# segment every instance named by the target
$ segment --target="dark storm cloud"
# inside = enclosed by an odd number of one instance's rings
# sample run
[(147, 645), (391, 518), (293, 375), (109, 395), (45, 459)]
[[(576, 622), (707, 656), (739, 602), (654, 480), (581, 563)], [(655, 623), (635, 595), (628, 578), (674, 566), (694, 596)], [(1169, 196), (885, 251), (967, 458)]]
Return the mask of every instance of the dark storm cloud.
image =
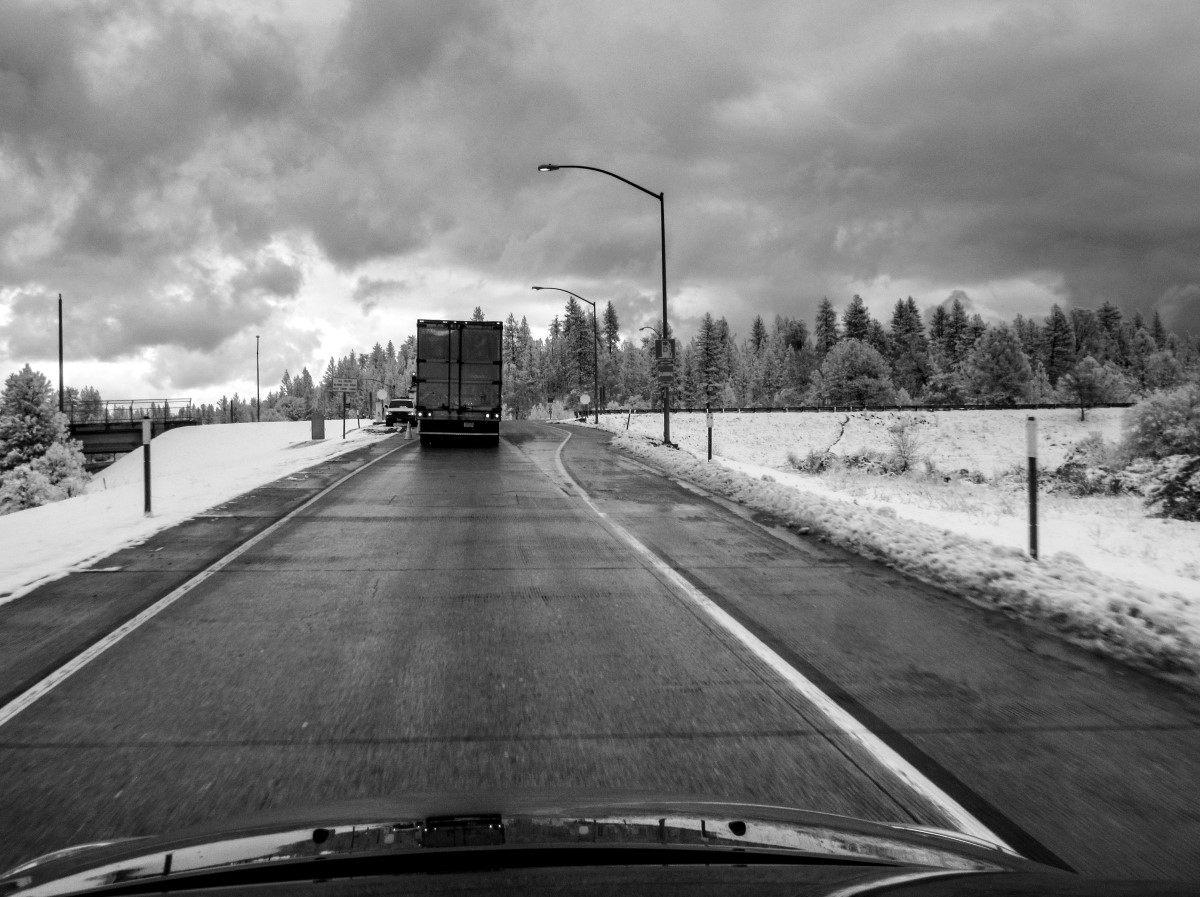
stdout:
[(376, 307), (382, 299), (398, 296), (408, 285), (403, 280), (383, 279), (376, 279), (365, 277), (359, 277), (351, 298), (365, 310), (370, 310)]
[(1200, 95), (1190, 86), (1200, 74), (1200, 62), (1193, 50), (1200, 32), (1187, 5), (1154, 5), (1150, 15), (1138, 15), (1133, 5), (1053, 5), (1018, 8), (977, 29), (943, 31), (903, 38), (891, 52), (847, 75), (828, 95), (829, 121), (799, 144), (814, 161), (804, 168), (805, 184), (849, 229), (823, 262), (847, 267), (865, 278), (876, 274), (972, 281), (1054, 272), (1062, 276), (1066, 300), (1085, 306), (1108, 300), (1146, 309), (1171, 288), (1200, 280), (1200, 261), (1193, 256), (1200, 230), (1188, 197), (1200, 183), (1197, 125), (1200, 120)]
[(423, 78), (437, 73), (439, 65), (454, 65), (461, 62), (461, 55), (496, 27), (498, 8), (472, 2), (428, 3), (417, 0), (362, 0), (350, 6), (328, 60), (328, 73), (335, 90), (347, 101), (355, 103), (370, 102), (399, 89), (416, 85)]

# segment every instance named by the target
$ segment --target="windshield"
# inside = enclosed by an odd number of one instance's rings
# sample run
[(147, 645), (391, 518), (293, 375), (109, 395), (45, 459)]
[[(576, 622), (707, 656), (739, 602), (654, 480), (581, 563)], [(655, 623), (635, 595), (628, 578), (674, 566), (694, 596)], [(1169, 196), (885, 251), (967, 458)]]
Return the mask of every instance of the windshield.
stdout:
[(62, 848), (355, 801), (442, 794), (463, 812), (504, 813), (488, 794), (628, 796), (665, 805), (637, 820), (672, 819), (672, 800), (725, 801), (882, 823), (1086, 875), (1164, 880), (1200, 878), (1200, 560), (1200, 265), (1193, 214), (1196, 14), (1180, 4), (830, 4), (457, 4), (176, 2), (168, 5), (13, 1), (0, 9), (0, 678), (0, 871)]

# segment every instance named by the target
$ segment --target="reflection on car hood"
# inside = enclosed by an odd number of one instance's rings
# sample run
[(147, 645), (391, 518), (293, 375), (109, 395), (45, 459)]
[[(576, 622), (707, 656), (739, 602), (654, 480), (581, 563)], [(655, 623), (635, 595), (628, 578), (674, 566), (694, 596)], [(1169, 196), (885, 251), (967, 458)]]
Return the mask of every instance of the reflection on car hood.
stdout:
[(40, 857), (0, 875), (0, 897), (170, 889), (428, 872), (591, 866), (704, 866), (806, 863), (815, 868), (833, 865), (845, 871), (827, 882), (831, 887), (810, 893), (864, 893), (885, 883), (918, 882), (941, 876), (998, 873), (1045, 873), (1051, 870), (974, 837), (932, 829), (883, 824), (781, 807), (693, 800), (635, 797), (594, 799), (573, 795), (495, 793), (486, 795), (430, 795), (314, 807), (265, 815), (176, 834), (85, 845)]

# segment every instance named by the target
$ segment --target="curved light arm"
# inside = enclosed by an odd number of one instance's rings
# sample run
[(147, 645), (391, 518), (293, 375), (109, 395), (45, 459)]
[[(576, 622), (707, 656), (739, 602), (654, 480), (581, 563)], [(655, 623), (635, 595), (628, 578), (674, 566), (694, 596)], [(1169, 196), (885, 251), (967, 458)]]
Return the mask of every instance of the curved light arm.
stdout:
[(568, 294), (592, 306), (595, 313), (596, 303), (581, 296), (569, 290), (562, 288), (542, 286), (532, 286), (532, 290), (557, 290)]
[(608, 175), (625, 183), (657, 199), (661, 202), (665, 196), (661, 193), (656, 193), (613, 172), (598, 167), (579, 165), (558, 165), (547, 163), (538, 167), (538, 171), (554, 171), (562, 169), (581, 169), (594, 171)]

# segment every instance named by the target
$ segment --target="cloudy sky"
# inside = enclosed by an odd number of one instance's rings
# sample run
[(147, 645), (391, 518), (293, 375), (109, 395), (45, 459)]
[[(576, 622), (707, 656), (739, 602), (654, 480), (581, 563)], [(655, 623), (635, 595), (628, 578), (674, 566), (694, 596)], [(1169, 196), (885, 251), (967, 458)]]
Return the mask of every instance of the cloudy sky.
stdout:
[(895, 299), (911, 295), (926, 309), (961, 289), (984, 316), (1046, 315), (1051, 303), (1094, 307), (1107, 300), (1200, 335), (1200, 21), (1194, 2), (889, 2), (522, 0), (183, 2), (7, 0), (0, 4), (0, 377), (28, 362), (57, 379), (57, 300), (64, 295), (67, 385), (96, 385), (107, 398), (253, 395), (255, 336), (260, 334), (263, 392), (306, 365), (319, 378), (329, 358), (408, 336), (417, 317), (523, 316), (542, 334), (565, 296), (528, 289), (533, 284), (560, 286), (617, 309), (627, 334), (660, 317), (658, 202), (616, 180), (588, 171), (537, 172), (542, 161), (605, 168), (665, 196), (671, 325), (685, 338), (709, 310), (744, 335), (754, 314), (811, 317), (823, 295), (840, 308), (857, 292), (885, 320)]

